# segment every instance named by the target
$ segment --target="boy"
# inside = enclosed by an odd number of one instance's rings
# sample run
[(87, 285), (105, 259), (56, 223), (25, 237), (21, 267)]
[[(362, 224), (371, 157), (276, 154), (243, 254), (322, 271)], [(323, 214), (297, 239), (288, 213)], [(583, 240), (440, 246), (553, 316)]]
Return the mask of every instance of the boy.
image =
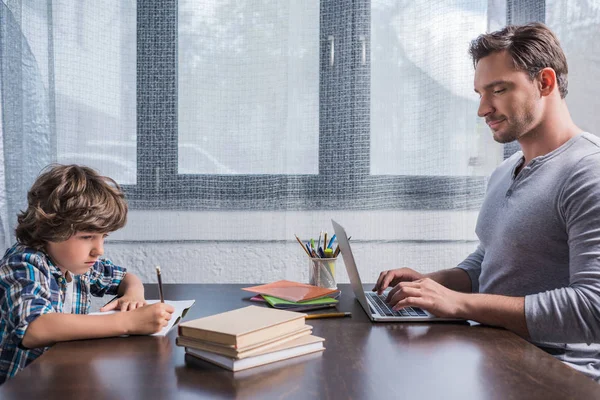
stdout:
[[(103, 243), (107, 234), (123, 227), (126, 223), (127, 205), (122, 192), (114, 180), (101, 176), (90, 168), (74, 165), (57, 165), (47, 168), (37, 179), (28, 193), (28, 208), (18, 215), (18, 225), (16, 229), (17, 243), (6, 252), (0, 263), (0, 385), (39, 356), (52, 344), (62, 341), (118, 336), (124, 334), (152, 334), (166, 326), (174, 310), (172, 306), (162, 303), (145, 306), (144, 289), (139, 278), (107, 260), (98, 258), (103, 254)], [(90, 295), (101, 297), (106, 294), (121, 296), (100, 310), (119, 309), (126, 312), (97, 316), (81, 315), (90, 313)]]

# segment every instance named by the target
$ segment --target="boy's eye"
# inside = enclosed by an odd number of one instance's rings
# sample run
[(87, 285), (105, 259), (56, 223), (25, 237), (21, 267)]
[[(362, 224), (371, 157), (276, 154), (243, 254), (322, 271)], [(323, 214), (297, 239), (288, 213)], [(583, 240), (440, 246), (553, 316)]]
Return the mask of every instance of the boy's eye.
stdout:
[(86, 236), (81, 236), (81, 238), (87, 240), (92, 238), (92, 236), (88, 235), (84, 235)]

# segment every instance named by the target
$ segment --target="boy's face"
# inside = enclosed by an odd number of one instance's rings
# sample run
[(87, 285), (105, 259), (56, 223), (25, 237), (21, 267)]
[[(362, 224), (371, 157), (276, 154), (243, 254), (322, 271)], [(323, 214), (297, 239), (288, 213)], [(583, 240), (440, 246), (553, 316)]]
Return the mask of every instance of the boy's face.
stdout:
[(48, 254), (61, 271), (67, 270), (75, 275), (82, 274), (88, 271), (103, 253), (104, 240), (107, 234), (92, 232), (77, 232), (67, 240), (60, 242), (48, 242), (46, 245), (46, 250)]

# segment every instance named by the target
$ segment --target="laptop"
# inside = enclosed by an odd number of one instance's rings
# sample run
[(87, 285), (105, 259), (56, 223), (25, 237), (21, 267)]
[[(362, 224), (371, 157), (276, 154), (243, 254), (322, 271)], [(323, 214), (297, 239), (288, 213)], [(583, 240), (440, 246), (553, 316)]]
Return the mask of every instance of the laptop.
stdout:
[(395, 311), (385, 302), (387, 292), (379, 296), (376, 292), (364, 290), (345, 230), (341, 225), (332, 220), (333, 227), (340, 247), (341, 252), (355, 296), (370, 319), (375, 322), (414, 322), (425, 321), (429, 322), (444, 321), (460, 321), (459, 319), (445, 318), (441, 318), (437, 317), (425, 310), (417, 307), (408, 307)]

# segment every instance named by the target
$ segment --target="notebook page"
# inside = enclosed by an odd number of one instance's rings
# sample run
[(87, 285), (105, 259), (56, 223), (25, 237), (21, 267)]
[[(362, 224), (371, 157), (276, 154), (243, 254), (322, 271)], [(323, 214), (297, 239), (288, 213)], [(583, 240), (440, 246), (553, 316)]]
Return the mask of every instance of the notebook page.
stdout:
[[(173, 312), (172, 317), (167, 326), (166, 326), (160, 331), (151, 336), (166, 336), (171, 329), (178, 323), (185, 314), (185, 313), (195, 302), (195, 300), (187, 300), (179, 301), (165, 300), (165, 303), (170, 305), (174, 307), (175, 311)], [(90, 313), (89, 315), (106, 315), (115, 313), (120, 311), (111, 311)], [(160, 302), (160, 300), (146, 300), (148, 305)]]

